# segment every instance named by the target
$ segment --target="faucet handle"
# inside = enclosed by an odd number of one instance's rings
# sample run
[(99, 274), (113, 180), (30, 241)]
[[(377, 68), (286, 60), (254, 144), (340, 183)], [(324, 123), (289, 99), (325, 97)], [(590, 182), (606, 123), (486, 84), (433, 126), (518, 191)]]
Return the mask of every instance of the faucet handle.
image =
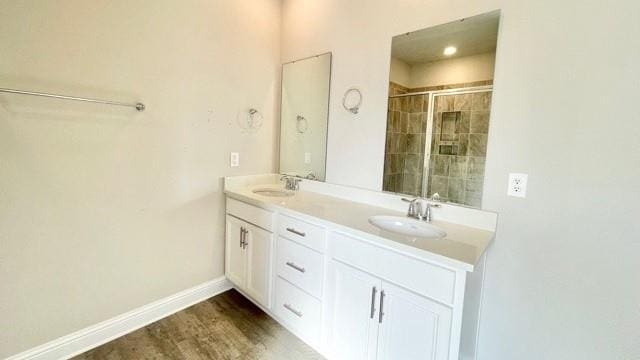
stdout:
[(291, 179), (292, 183), (292, 190), (299, 190), (300, 186), (299, 183), (302, 182), (302, 179), (297, 177), (295, 177)]
[(422, 202), (422, 198), (418, 197), (417, 198), (411, 199), (405, 198), (401, 198), (402, 201), (409, 202), (409, 207), (407, 212), (407, 216), (409, 217), (421, 219), (423, 217)]
[(299, 190), (299, 184), (302, 180), (303, 179), (296, 176), (284, 174), (280, 179), (280, 181), (284, 180), (285, 182), (285, 189), (290, 190)]
[[(443, 203), (445, 202), (438, 193), (434, 193), (429, 200), (435, 203)], [(440, 205), (436, 206), (434, 207), (440, 207), (438, 206)]]
[(414, 208), (415, 204), (419, 198), (410, 199), (408, 198), (403, 198), (405, 197), (401, 198), (402, 201), (410, 203), (409, 204), (409, 208), (412, 209)]

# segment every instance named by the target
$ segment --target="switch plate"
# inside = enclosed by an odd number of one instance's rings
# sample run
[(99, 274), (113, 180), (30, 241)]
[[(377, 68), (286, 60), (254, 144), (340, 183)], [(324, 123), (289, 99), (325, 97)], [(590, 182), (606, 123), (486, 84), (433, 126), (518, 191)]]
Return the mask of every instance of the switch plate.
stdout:
[(517, 173), (510, 173), (509, 176), (509, 184), (507, 193), (509, 196), (525, 198), (526, 196), (526, 192), (528, 176), (527, 174)]
[(231, 152), (230, 155), (230, 166), (233, 167), (238, 167), (240, 163), (239, 153), (235, 152)]
[(310, 164), (311, 162), (311, 153), (309, 152), (305, 152), (304, 155), (304, 163), (306, 164)]

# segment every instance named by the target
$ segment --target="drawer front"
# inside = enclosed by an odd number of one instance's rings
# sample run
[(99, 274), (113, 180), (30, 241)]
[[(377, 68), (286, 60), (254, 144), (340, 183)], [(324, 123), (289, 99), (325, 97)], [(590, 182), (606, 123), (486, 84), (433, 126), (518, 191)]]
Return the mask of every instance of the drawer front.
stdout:
[(320, 299), (322, 291), (322, 282), (324, 270), (324, 256), (317, 252), (287, 239), (279, 236), (277, 251), (277, 271), (278, 275), (314, 296)]
[(274, 213), (270, 211), (227, 197), (226, 204), (226, 212), (231, 215), (244, 220), (257, 226), (272, 232), (274, 231), (273, 226)]
[(321, 320), (321, 302), (279, 277), (277, 277), (276, 284), (276, 291), (274, 309), (275, 314), (297, 335), (312, 345), (316, 346), (319, 344)]
[(431, 264), (403, 254), (371, 244), (359, 239), (339, 233), (332, 233), (330, 242), (331, 256), (335, 259), (366, 271), (372, 274), (420, 294), (442, 302), (446, 304), (452, 305), (454, 300), (455, 282), (455, 271)]
[(320, 252), (324, 252), (326, 232), (324, 228), (286, 215), (279, 215), (278, 220), (278, 232), (281, 236), (302, 244)]

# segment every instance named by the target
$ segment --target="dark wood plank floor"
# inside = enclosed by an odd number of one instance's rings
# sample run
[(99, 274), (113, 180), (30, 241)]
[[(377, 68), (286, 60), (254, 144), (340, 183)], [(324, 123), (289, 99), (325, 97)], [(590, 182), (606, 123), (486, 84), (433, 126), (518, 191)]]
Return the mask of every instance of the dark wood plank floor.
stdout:
[(74, 358), (78, 360), (101, 359), (113, 360), (132, 359), (297, 359), (324, 359), (320, 355), (288, 331), (236, 291), (230, 290), (172, 315), (87, 352)]

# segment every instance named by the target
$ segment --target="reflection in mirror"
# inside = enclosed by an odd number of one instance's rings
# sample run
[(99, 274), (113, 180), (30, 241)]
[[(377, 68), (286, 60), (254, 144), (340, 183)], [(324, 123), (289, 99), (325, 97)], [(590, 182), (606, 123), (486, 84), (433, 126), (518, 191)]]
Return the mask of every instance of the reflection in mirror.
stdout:
[(442, 200), (474, 207), (481, 207), (488, 130), (489, 126), (496, 45), (500, 14), (493, 12), (393, 37), (389, 90), (383, 190), (387, 191), (431, 198), (437, 193)]
[(331, 64), (331, 53), (328, 53), (284, 64), (282, 75), (280, 150), (280, 173), (298, 176), (315, 180), (324, 181), (325, 177), (329, 95)]

